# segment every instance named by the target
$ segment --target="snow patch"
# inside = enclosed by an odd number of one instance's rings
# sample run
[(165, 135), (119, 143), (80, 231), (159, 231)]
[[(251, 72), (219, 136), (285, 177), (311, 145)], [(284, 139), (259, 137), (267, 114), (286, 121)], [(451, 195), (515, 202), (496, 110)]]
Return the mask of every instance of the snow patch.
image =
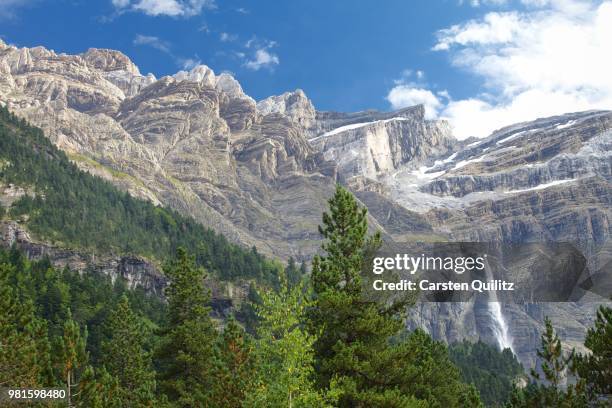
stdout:
[(525, 189), (511, 190), (503, 192), (507, 194), (514, 193), (520, 193), (530, 191), (545, 189), (549, 187), (558, 185), (570, 182), (577, 180), (578, 179), (573, 179), (555, 180), (551, 182), (538, 185), (537, 186)]
[(385, 123), (393, 121), (405, 121), (409, 118), (397, 117), (389, 119), (367, 122), (358, 123), (342, 126), (327, 132), (319, 136), (312, 139), (311, 138), (311, 142), (324, 137), (330, 136), (341, 133), (347, 131), (352, 130), (374, 124), (379, 123)]
[(429, 180), (434, 179), (444, 174), (445, 172), (446, 171), (441, 171), (430, 173), (426, 173), (430, 170), (431, 170), (436, 167), (435, 165), (431, 167), (422, 166), (417, 170), (412, 171), (411, 174), (417, 177), (417, 179), (424, 180)]
[(521, 135), (527, 132), (528, 131), (520, 131), (518, 132), (513, 134), (507, 137), (496, 142), (497, 145), (500, 145), (505, 143), (516, 138)]
[(571, 126), (577, 122), (576, 120), (570, 120), (570, 121), (560, 124), (559, 124), (554, 128), (557, 129), (563, 129), (568, 127)]
[(473, 163), (482, 162), (486, 156), (487, 155), (483, 155), (479, 157), (474, 159), (467, 160), (463, 160), (457, 163), (453, 169), (451, 170), (456, 170), (466, 166), (467, 165)]
[(436, 160), (433, 167), (451, 162), (455, 159), (458, 153), (457, 151), (456, 153), (454, 153), (450, 156), (447, 158), (443, 160)]

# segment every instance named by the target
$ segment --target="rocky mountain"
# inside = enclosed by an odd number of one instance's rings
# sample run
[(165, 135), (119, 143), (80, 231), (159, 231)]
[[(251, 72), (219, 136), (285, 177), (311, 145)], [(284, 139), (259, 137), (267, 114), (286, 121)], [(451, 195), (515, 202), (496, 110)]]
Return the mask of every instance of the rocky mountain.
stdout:
[(135, 65), (124, 55), (116, 51), (92, 49), (80, 55), (57, 54), (41, 47), (21, 49), (0, 44), (0, 99), (19, 115), (44, 129), (51, 139), (83, 168), (112, 181), (132, 194), (188, 213), (207, 226), (213, 227), (238, 243), (257, 246), (264, 252), (282, 256), (302, 256), (314, 250), (315, 242), (302, 248), (292, 244), (298, 239), (306, 243), (316, 239), (316, 226), (326, 198), (332, 190), (335, 178), (335, 166), (327, 161), (308, 144), (299, 126), (283, 113), (259, 113), (254, 101), (243, 93), (239, 85), (231, 76), (224, 74), (217, 76), (206, 66), (198, 66), (191, 71), (157, 79), (151, 75), (142, 76)]
[(337, 163), (341, 174), (348, 178), (356, 176), (363, 176), (374, 179), (394, 171), (407, 163), (417, 164), (427, 160), (450, 154), (457, 143), (456, 139), (452, 136), (450, 126), (444, 121), (434, 121), (424, 120), (424, 106), (418, 106), (391, 113), (365, 112), (361, 114), (333, 114), (329, 112), (317, 114), (318, 131), (334, 127), (308, 140), (318, 150), (324, 152), (324, 157)]
[[(217, 75), (206, 65), (161, 78), (142, 74), (127, 56), (112, 50), (91, 49), (80, 55), (59, 54), (41, 47), (17, 48), (0, 42), (0, 102), (44, 131), (81, 168), (109, 180), (131, 194), (188, 214), (237, 242), (283, 258), (309, 259), (319, 248), (318, 223), (336, 181), (348, 185), (369, 210), (371, 227), (381, 229), (386, 238), (395, 241), (473, 241), (511, 243), (562, 241), (573, 243), (585, 256), (593, 275), (610, 273), (611, 244), (612, 113), (603, 111), (574, 113), (506, 127), (481, 140), (456, 141), (447, 122), (425, 120), (422, 105), (393, 112), (368, 111), (347, 113), (317, 111), (301, 89), (255, 102), (230, 74)], [(435, 337), (450, 342), (466, 338), (501, 344), (500, 338), (510, 345), (526, 364), (532, 363), (544, 316), (549, 314), (569, 347), (579, 343), (592, 320), (596, 304), (606, 299), (594, 297), (581, 304), (561, 304), (421, 303), (413, 310), (410, 325), (423, 327)]]
[[(0, 100), (16, 113), (39, 127), (83, 169), (107, 179), (134, 195), (184, 212), (241, 244), (258, 247), (262, 252), (285, 258), (291, 255), (299, 259), (308, 258), (317, 250), (319, 237), (316, 226), (337, 179), (337, 165), (329, 160), (308, 141), (318, 127), (314, 107), (301, 90), (269, 98), (258, 103), (244, 93), (239, 83), (228, 74), (215, 75), (211, 69), (201, 65), (192, 70), (157, 79), (151, 74), (143, 76), (132, 62), (118, 51), (91, 49), (80, 55), (59, 54), (41, 47), (19, 49), (0, 42)], [(379, 200), (401, 212), (400, 207), (381, 196)], [(372, 219), (372, 224), (385, 230), (385, 222)]]

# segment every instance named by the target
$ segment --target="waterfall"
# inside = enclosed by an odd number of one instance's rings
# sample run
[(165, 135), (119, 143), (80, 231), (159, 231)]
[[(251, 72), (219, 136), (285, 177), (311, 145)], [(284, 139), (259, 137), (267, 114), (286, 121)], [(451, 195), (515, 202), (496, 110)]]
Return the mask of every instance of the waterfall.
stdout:
[[(514, 355), (515, 353), (512, 344), (512, 340), (509, 331), (508, 326), (503, 315), (500, 302), (499, 302), (496, 291), (489, 291), (488, 307), (488, 311), (494, 323), (493, 331), (501, 351), (508, 347)], [(485, 270), (488, 281), (492, 281), (493, 277), (488, 262), (486, 262)]]
[[(503, 315), (501, 308), (500, 302), (491, 299), (488, 303), (488, 308), (489, 312), (495, 324), (493, 330), (499, 346), (501, 350), (508, 348), (514, 353), (511, 336), (508, 331), (508, 327)], [(496, 295), (493, 296), (496, 298)]]

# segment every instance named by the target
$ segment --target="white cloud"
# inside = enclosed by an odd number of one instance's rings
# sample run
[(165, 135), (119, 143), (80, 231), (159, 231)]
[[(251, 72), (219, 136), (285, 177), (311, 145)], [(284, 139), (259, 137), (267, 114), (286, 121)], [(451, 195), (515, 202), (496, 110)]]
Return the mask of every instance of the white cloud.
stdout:
[(135, 45), (142, 45), (149, 46), (165, 53), (171, 54), (170, 47), (169, 43), (155, 36), (151, 36), (139, 34), (134, 38), (133, 43)]
[(206, 8), (214, 8), (215, 4), (213, 0), (112, 0), (112, 4), (117, 10), (122, 11), (128, 10), (141, 12), (147, 15), (152, 16), (190, 17), (198, 15)]
[(277, 41), (262, 39), (254, 36), (244, 43), (245, 52), (238, 52), (234, 54), (244, 60), (243, 66), (249, 69), (257, 71), (263, 68), (273, 70), (276, 65), (279, 65), (280, 61), (279, 56), (270, 50), (278, 45)]
[(190, 70), (196, 66), (201, 65), (201, 61), (197, 55), (190, 57), (185, 57), (177, 55), (172, 51), (170, 43), (156, 36), (137, 34), (132, 43), (137, 46), (147, 46), (158, 50), (166, 54), (172, 58), (178, 67), (184, 70)]
[(442, 105), (438, 97), (429, 90), (421, 88), (416, 88), (409, 85), (398, 85), (391, 89), (387, 96), (387, 100), (391, 103), (392, 108), (397, 109), (404, 107), (413, 106), (419, 104), (423, 104), (425, 108), (425, 118), (430, 119), (434, 118), (438, 115), (438, 110)]
[[(470, 0), (469, 3), (472, 7), (478, 7), (482, 5), (492, 5), (497, 6), (505, 4), (508, 1), (504, 0)], [(460, 1), (461, 4), (464, 1)]]
[(266, 48), (256, 49), (255, 53), (254, 58), (245, 62), (245, 67), (256, 71), (264, 68), (273, 69), (274, 66), (279, 65), (280, 61), (277, 55), (268, 51)]
[(181, 67), (184, 70), (190, 71), (192, 69), (202, 64), (201, 60), (197, 58), (179, 58), (178, 57), (177, 62)]
[(237, 35), (228, 33), (226, 32), (221, 32), (219, 36), (220, 41), (223, 42), (231, 42), (237, 40)]
[(456, 136), (463, 139), (470, 136), (485, 137), (494, 130), (510, 124), (552, 115), (591, 109), (612, 109), (612, 5), (612, 1), (594, 3), (576, 0), (522, 0), (530, 6), (526, 11), (490, 12), (481, 19), (473, 20), (440, 31), (434, 50), (448, 52), (453, 65), (481, 79), (484, 88), (472, 97), (458, 100), (449, 99), (438, 108), (439, 116), (448, 118), (454, 127)]
[(493, 44), (508, 43), (517, 35), (520, 28), (518, 13), (501, 13), (493, 12), (487, 14), (482, 21), (470, 21), (464, 24), (458, 24), (442, 30), (438, 31), (438, 42), (433, 48), (434, 51), (447, 50), (453, 45), (488, 44)]
[(37, 0), (0, 0), (0, 19), (10, 19), (16, 17), (16, 11), (21, 8), (32, 5)]

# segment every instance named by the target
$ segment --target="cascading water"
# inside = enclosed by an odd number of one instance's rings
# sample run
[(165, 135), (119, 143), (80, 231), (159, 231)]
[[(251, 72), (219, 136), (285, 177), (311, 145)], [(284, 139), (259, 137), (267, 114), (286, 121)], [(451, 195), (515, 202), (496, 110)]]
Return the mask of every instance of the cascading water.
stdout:
[(500, 302), (491, 299), (488, 303), (489, 312), (492, 318), (495, 323), (494, 329), (494, 333), (497, 340), (499, 346), (501, 350), (508, 348), (514, 353), (511, 336), (510, 336), (508, 331), (508, 327), (503, 315), (501, 308)]
[[(496, 291), (489, 291), (488, 311), (494, 323), (493, 331), (501, 350), (508, 348), (515, 354), (513, 349), (511, 335), (510, 337), (508, 326), (503, 315), (500, 302), (499, 302)], [(490, 282), (493, 278), (489, 264), (487, 262), (485, 268), (487, 278)]]

